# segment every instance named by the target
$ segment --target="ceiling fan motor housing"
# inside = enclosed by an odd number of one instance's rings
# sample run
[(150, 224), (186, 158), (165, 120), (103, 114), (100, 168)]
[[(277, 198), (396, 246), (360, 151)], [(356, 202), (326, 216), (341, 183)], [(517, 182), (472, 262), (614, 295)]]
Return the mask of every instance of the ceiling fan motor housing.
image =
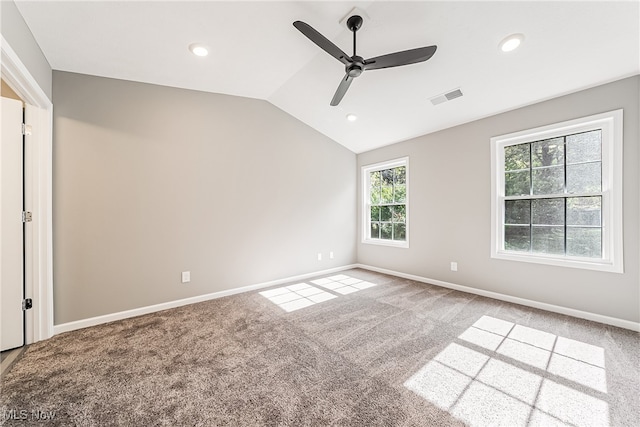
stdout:
[(353, 62), (345, 66), (346, 73), (351, 77), (357, 77), (361, 75), (364, 70), (364, 59), (359, 56), (353, 56), (351, 58)]

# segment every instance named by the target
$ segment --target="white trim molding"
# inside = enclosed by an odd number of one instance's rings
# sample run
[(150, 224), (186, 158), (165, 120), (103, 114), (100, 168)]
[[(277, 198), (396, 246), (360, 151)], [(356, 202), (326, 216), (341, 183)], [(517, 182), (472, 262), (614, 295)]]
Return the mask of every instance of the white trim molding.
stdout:
[(53, 300), (52, 215), (52, 140), (53, 104), (3, 36), (0, 38), (0, 67), (2, 78), (25, 102), (27, 119), (31, 121), (33, 133), (28, 139), (28, 148), (25, 159), (26, 175), (26, 184), (25, 189), (27, 208), (33, 212), (33, 221), (25, 242), (27, 270), (25, 297), (33, 299), (33, 308), (27, 311), (27, 344), (50, 338), (53, 334)]
[(55, 325), (53, 329), (54, 335), (134, 317), (183, 306), (256, 290), (288, 283), (305, 280), (314, 277), (355, 268), (359, 268), (447, 288), (508, 302), (605, 324), (640, 332), (640, 323), (625, 320), (555, 305), (465, 286), (443, 281), (362, 264), (351, 264), (335, 268), (246, 286), (153, 305)]
[(216, 292), (148, 306), (133, 309), (104, 315), (65, 323), (54, 326), (53, 330), (55, 335), (71, 331), (134, 317), (169, 309), (238, 294), (287, 283), (305, 280), (314, 277), (355, 268), (358, 265), (352, 264), (330, 269), (285, 278)]
[(466, 286), (396, 271), (357, 263), (356, 267), (372, 271), (425, 283), (459, 291), (526, 306), (552, 312), (592, 321), (638, 332), (640, 332), (640, 323), (612, 317), (584, 311), (522, 298), (486, 290), (474, 288)]

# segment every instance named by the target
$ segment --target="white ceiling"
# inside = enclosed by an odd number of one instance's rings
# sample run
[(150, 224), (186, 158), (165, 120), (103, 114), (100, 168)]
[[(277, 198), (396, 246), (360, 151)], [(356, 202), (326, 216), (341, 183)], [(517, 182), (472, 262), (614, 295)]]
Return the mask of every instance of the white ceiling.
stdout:
[[(362, 152), (543, 100), (640, 73), (640, 10), (638, 1), (501, 2), (419, 1), (316, 2), (302, 1), (203, 1), (195, 2), (177, 1), (143, 2), (121, 1), (19, 1), (15, 2), (53, 69), (261, 99), (269, 102), (355, 152)], [(369, 70), (354, 81), (339, 107), (328, 105), (344, 73), (343, 65), (316, 46), (291, 25), (296, 19), (307, 23), (352, 55), (351, 32), (340, 22), (356, 6), (363, 12), (365, 21), (358, 35), (358, 54), (365, 58), (435, 44), (439, 49), (428, 62), (390, 69)], [(526, 39), (518, 51), (508, 54), (498, 51), (498, 42), (511, 33), (523, 33)], [(459, 87), (465, 96), (436, 106), (429, 99)], [(211, 53), (206, 59), (193, 56), (186, 47), (195, 41), (209, 45)], [(344, 119), (348, 112), (360, 117), (354, 123)]]

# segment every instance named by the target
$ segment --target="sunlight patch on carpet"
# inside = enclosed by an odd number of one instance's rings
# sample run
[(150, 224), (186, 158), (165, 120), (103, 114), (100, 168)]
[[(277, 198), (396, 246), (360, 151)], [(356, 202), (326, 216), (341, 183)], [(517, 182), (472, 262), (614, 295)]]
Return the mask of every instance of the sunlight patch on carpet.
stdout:
[(352, 293), (375, 286), (375, 284), (342, 274), (320, 279), (311, 281), (311, 283), (318, 285), (337, 293), (344, 295)]
[(259, 293), (287, 312), (291, 312), (345, 295), (376, 286), (374, 283), (373, 283), (343, 274), (339, 274), (330, 277), (312, 280), (312, 284), (322, 287), (324, 290), (306, 283), (301, 283), (264, 291)]
[(303, 308), (332, 299), (337, 297), (337, 296), (305, 283), (301, 283), (260, 292), (260, 294), (287, 312), (291, 312)]
[(514, 426), (541, 425), (577, 425), (609, 425), (609, 407), (604, 398), (607, 391), (604, 350), (600, 347), (558, 336), (554, 334), (488, 316), (483, 316), (406, 381), (404, 386), (418, 395), (470, 425), (495, 425)]

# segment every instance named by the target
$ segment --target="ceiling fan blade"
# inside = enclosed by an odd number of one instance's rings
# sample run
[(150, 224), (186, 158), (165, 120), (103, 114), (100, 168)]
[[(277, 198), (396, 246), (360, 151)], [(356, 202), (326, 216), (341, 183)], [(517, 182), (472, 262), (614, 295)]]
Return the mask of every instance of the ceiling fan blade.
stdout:
[(292, 24), (308, 38), (317, 45), (331, 55), (346, 65), (350, 64), (352, 61), (350, 57), (333, 43), (309, 25), (301, 21), (296, 21)]
[(340, 102), (344, 96), (350, 85), (353, 80), (353, 78), (347, 74), (346, 74), (338, 87), (330, 104), (332, 106), (337, 106)]
[(370, 70), (394, 67), (422, 62), (431, 58), (434, 54), (436, 52), (437, 46), (432, 46), (417, 48), (376, 57), (365, 60), (365, 64), (364, 66), (365, 70)]

